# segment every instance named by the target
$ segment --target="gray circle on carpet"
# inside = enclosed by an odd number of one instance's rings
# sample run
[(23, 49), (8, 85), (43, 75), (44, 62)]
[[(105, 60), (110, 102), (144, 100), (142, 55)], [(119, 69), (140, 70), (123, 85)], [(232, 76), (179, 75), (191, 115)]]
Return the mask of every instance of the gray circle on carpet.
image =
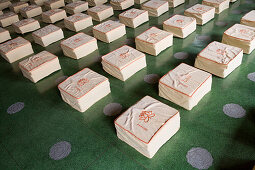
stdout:
[(248, 4), (253, 4), (254, 2), (250, 0), (246, 0), (245, 3)]
[(116, 22), (120, 23), (120, 21), (118, 17), (114, 17), (112, 18), (111, 19), (111, 20)]
[(71, 150), (71, 145), (70, 143), (65, 141), (60, 141), (62, 142), (59, 142), (53, 145), (50, 149), (49, 155), (51, 159), (56, 160), (60, 160), (66, 157), (70, 154)]
[(174, 54), (174, 57), (177, 59), (183, 60), (188, 58), (189, 54), (188, 56), (188, 53), (184, 52), (178, 52)]
[(62, 76), (60, 77), (55, 80), (56, 84), (60, 84), (61, 83), (69, 77), (67, 76)]
[(232, 10), (231, 13), (234, 14), (241, 14), (243, 12), (240, 10)]
[(227, 104), (223, 106), (223, 112), (230, 117), (235, 118), (241, 118), (245, 116), (246, 114), (246, 110), (241, 106), (240, 105), (231, 103), (232, 104)]
[(125, 44), (134, 44), (135, 43), (134, 39), (126, 39), (125, 42)]
[(94, 57), (93, 60), (93, 61), (97, 62), (101, 62), (102, 60), (102, 56), (98, 55)]
[(218, 21), (214, 23), (216, 24), (215, 25), (222, 27), (224, 27), (228, 25), (225, 21)]
[(213, 159), (213, 158), (211, 154), (206, 149), (199, 147), (195, 147), (197, 148), (192, 148), (188, 151), (186, 156), (187, 160), (188, 163), (193, 167), (199, 169), (208, 169), (211, 165), (212, 167)]
[(211, 39), (211, 37), (206, 35), (199, 35), (201, 36), (197, 36), (197, 39), (201, 41), (210, 41)]
[(149, 75), (145, 75), (144, 80), (145, 82), (150, 84), (154, 84), (158, 83), (158, 82), (160, 78), (161, 77), (157, 74), (147, 74)]
[(18, 112), (22, 110), (24, 107), (25, 106), (23, 102), (18, 102), (13, 104), (7, 109), (7, 113), (9, 114), (13, 114)]
[(118, 103), (110, 103), (108, 104), (104, 107), (103, 112), (106, 116), (114, 116), (120, 114), (122, 110), (122, 105)]
[(255, 82), (255, 72), (251, 73), (250, 72), (247, 76), (248, 79), (254, 82)]

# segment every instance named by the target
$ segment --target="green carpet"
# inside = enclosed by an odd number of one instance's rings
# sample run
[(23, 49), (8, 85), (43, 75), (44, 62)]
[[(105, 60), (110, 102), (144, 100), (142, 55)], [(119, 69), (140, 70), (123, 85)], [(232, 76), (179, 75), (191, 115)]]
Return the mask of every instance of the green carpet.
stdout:
[[(224, 79), (213, 76), (212, 90), (190, 112), (158, 96), (158, 85), (144, 82), (144, 76), (148, 74), (157, 74), (161, 77), (170, 70), (183, 62), (193, 66), (197, 54), (211, 41), (220, 41), (224, 31), (236, 23), (240, 23), (241, 16), (255, 8), (255, 0), (240, 0), (230, 5), (230, 9), (226, 10), (204, 26), (198, 26), (196, 31), (185, 39), (174, 38), (174, 45), (156, 56), (146, 55), (147, 67), (137, 73), (125, 82), (120, 81), (106, 73), (102, 68), (100, 61), (100, 57), (116, 49), (125, 44), (135, 47), (133, 38), (152, 26), (162, 28), (162, 23), (174, 14), (183, 14), (184, 10), (199, 1), (191, 0), (157, 18), (150, 17), (150, 21), (135, 29), (126, 28), (127, 34), (121, 38), (109, 44), (98, 41), (99, 50), (79, 60), (74, 60), (63, 55), (59, 45), (60, 41), (45, 48), (32, 43), (35, 54), (45, 49), (58, 56), (62, 69), (35, 84), (24, 77), (18, 67), (18, 62), (10, 64), (0, 57), (0, 169), (110, 169), (194, 169), (187, 161), (186, 154), (192, 147), (202, 147), (209, 151), (213, 158), (213, 163), (210, 169), (252, 169), (255, 158), (255, 82), (248, 80), (247, 75), (255, 71), (255, 51), (249, 55), (244, 55), (242, 65)], [(103, 110), (106, 105), (113, 102), (122, 104), (124, 111), (146, 95), (149, 95), (162, 102), (179, 110), (181, 117), (181, 128), (168, 142), (164, 144), (152, 159), (148, 159), (131, 147), (117, 138), (113, 122), (116, 116), (105, 116)], [(85, 66), (109, 78), (111, 86), (111, 93), (83, 113), (76, 111), (62, 100), (57, 86), (56, 79), (62, 76), (69, 76), (84, 68)], [(51, 146), (61, 141), (68, 141), (71, 145), (71, 153), (62, 160), (52, 160), (49, 155)], [(237, 119), (230, 117), (223, 113), (223, 106), (230, 103), (240, 104), (246, 111), (246, 116)], [(25, 106), (20, 112), (13, 114), (7, 114), (7, 108), (17, 102), (24, 102)], [(66, 38), (76, 34), (64, 28), (63, 20), (55, 24), (62, 27)], [(177, 52), (187, 52), (190, 56), (184, 60), (177, 59), (173, 56)], [(18, 36), (11, 27), (7, 27), (13, 39)], [(82, 31), (92, 36), (92, 26)], [(32, 41), (31, 33), (23, 35), (27, 39)], [(115, 20), (120, 12), (116, 12), (110, 19)], [(220, 21), (226, 22), (227, 26), (217, 25)], [(47, 24), (40, 22), (42, 27)], [(94, 25), (100, 23), (94, 21)], [(40, 20), (39, 16), (34, 18)]]

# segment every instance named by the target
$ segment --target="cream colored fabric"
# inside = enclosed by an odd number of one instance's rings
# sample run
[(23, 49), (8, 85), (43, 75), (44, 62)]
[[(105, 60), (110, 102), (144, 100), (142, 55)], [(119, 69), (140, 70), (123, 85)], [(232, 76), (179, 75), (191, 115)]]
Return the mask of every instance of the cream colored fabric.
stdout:
[(61, 9), (53, 9), (42, 13), (42, 18), (43, 22), (48, 23), (54, 23), (58, 21), (62, 20), (67, 17), (65, 10)]
[(102, 57), (102, 61), (103, 69), (110, 74), (115, 77), (123, 81), (127, 80), (129, 78), (137, 72), (146, 67), (146, 61), (145, 54), (142, 53), (133, 48), (126, 45), (124, 45), (116, 50), (107, 54)]
[(31, 18), (42, 14), (42, 8), (40, 6), (36, 5), (31, 5), (20, 9), (20, 14), (25, 18)]
[(67, 56), (75, 59), (79, 59), (86, 56), (91, 53), (97, 49), (98, 49), (97, 42), (96, 38), (90, 36), (83, 33), (78, 33), (65, 40), (60, 43), (60, 45), (65, 55)]
[(196, 21), (198, 25), (203, 25), (205, 24), (214, 18), (215, 14), (215, 8), (213, 7), (208, 6), (199, 4), (197, 4), (189, 8), (184, 11), (184, 15), (191, 17), (197, 18), (196, 19)]
[(93, 25), (92, 21), (92, 17), (82, 13), (78, 13), (76, 14), (75, 14), (64, 19), (64, 24), (67, 29), (77, 32), (86, 28)]
[(106, 1), (108, 0), (87, 0), (87, 1), (89, 4), (89, 6), (97, 6), (101, 5), (108, 2)]
[(139, 4), (141, 4), (149, 0), (134, 0), (134, 3)]
[(151, 16), (157, 17), (161, 15), (169, 10), (169, 7), (168, 2), (160, 0), (151, 0), (143, 4), (142, 5), (142, 9), (148, 11), (150, 17)]
[(244, 53), (249, 54), (255, 49), (255, 28), (253, 27), (248, 26), (240, 24), (236, 24), (224, 32), (222, 40), (223, 43), (238, 47), (243, 49)]
[(198, 104), (198, 103), (203, 97), (206, 94), (211, 90), (212, 76), (208, 73), (186, 64), (182, 63), (174, 69), (170, 71), (160, 79), (159, 84), (159, 96), (171, 101), (174, 103), (179, 105), (188, 110), (190, 110), (195, 106)]
[(0, 52), (1, 56), (5, 59), (10, 63), (12, 63), (31, 54), (33, 53), (33, 50), (30, 42), (25, 39), (21, 37), (17, 37), (17, 38), (10, 40), (4, 43), (0, 44)]
[(30, 80), (35, 83), (51, 74), (56, 71), (61, 69), (61, 67), (59, 63), (58, 57), (46, 51), (43, 51), (39, 53), (24, 60), (19, 63), (19, 66), (24, 76), (28, 78)]
[(68, 14), (74, 14), (83, 12), (87, 10), (88, 8), (88, 2), (81, 1), (77, 1), (72, 3), (71, 3), (65, 6), (65, 9)]
[(203, 5), (212, 6), (210, 7), (215, 7), (215, 13), (218, 14), (219, 14), (223, 11), (229, 8), (229, 6), (230, 0), (203, 0), (202, 3)]
[(88, 68), (86, 68), (71, 76), (68, 78), (58, 86), (59, 89), (63, 100), (75, 109), (81, 112), (85, 111), (91, 106), (98, 101), (110, 93), (110, 87), (109, 80), (105, 77), (93, 71)]
[(65, 6), (65, 4), (64, 0), (47, 0), (49, 1), (45, 1), (44, 4), (45, 8), (48, 10), (53, 9), (57, 9)]
[(121, 26), (124, 26), (124, 24), (114, 21), (110, 20), (109, 20), (107, 21), (106, 21), (93, 27), (93, 29), (94, 29), (101, 32), (106, 33), (115, 29)]
[(165, 0), (169, 3), (169, 7), (175, 8), (176, 7), (180, 5), (185, 3), (185, 0)]
[(8, 40), (12, 38), (11, 37), (9, 31), (0, 27), (0, 43), (4, 43), (3, 42)]
[(124, 10), (134, 5), (134, 0), (110, 0), (110, 3), (114, 10)]
[(143, 33), (139, 35), (135, 38), (136, 48), (136, 49), (149, 54), (156, 56), (161, 52), (167, 48), (173, 45), (173, 34), (166, 31), (161, 30), (155, 27), (151, 27), (151, 28), (147, 30)]
[(243, 54), (243, 50), (240, 48), (228, 45), (214, 41), (214, 42), (210, 43), (203, 51), (199, 53), (196, 59), (195, 63), (195, 67), (206, 71), (223, 78), (227, 77), (230, 73), (240, 65), (242, 60)]
[(166, 31), (173, 33), (174, 36), (181, 38), (185, 38), (189, 35), (196, 30), (196, 19), (192, 17), (189, 17), (181, 15), (175, 15), (169, 19), (165, 21), (164, 21), (163, 25), (163, 29)]
[(120, 14), (119, 17), (120, 22), (124, 24), (129, 27), (135, 28), (144, 23), (148, 21), (149, 21), (148, 11), (136, 9), (134, 8), (131, 9), (126, 11)]
[(40, 28), (40, 25), (38, 21), (32, 18), (27, 18), (29, 19), (24, 19), (20, 21), (13, 23), (12, 25), (16, 33), (18, 33), (22, 34), (34, 31)]
[(28, 3), (24, 2), (18, 2), (14, 3), (11, 5), (9, 7), (12, 12), (19, 13), (19, 11), (20, 9), (25, 7), (28, 6)]
[(30, 3), (33, 4), (40, 6), (42, 6), (44, 3), (45, 2), (48, 0), (30, 0)]
[(106, 21), (93, 27), (93, 31), (94, 37), (104, 42), (109, 43), (125, 35), (126, 33), (125, 25), (121, 23), (115, 21), (109, 20), (107, 21)]
[(115, 120), (115, 127), (117, 132), (117, 136), (122, 140), (128, 144), (133, 147), (139, 152), (148, 158), (152, 158), (164, 143), (165, 143), (179, 130), (180, 126), (180, 117), (179, 112), (175, 109), (149, 96), (146, 96), (132, 106)]
[(73, 3), (78, 1), (80, 0), (63, 0), (67, 3)]
[(91, 16), (93, 20), (100, 21), (104, 20), (108, 18), (114, 14), (113, 12), (113, 8), (111, 6), (103, 5), (98, 5), (100, 6), (96, 6), (88, 9), (87, 11), (88, 15), (90, 15)]
[(13, 23), (17, 22), (18, 20), (19, 22), (19, 18), (18, 15), (12, 12), (7, 12), (9, 13), (4, 13), (4, 14), (0, 16), (0, 26), (2, 27), (6, 27), (12, 24)]
[(243, 16), (241, 20), (241, 24), (253, 27), (255, 27), (255, 10), (253, 10), (249, 12)]
[(2, 10), (8, 8), (11, 4), (12, 3), (8, 0), (4, 0), (0, 1), (0, 10)]
[(54, 25), (50, 24), (50, 25), (44, 27), (32, 33), (32, 36), (35, 42), (36, 43), (44, 47), (45, 47), (51, 44), (64, 38), (64, 35), (62, 29)]

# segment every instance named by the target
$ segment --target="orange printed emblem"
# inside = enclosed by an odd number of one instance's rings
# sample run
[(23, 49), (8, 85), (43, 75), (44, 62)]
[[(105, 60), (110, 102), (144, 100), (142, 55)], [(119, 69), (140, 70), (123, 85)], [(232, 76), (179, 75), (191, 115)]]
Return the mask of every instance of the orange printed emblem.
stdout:
[(156, 37), (157, 35), (157, 33), (150, 33), (149, 37), (150, 36), (152, 38)]
[(147, 41), (157, 41), (157, 39), (158, 33), (150, 33), (146, 36), (148, 36)]
[(202, 7), (198, 7), (197, 10), (203, 11), (205, 9)]
[(82, 40), (81, 38), (77, 38), (73, 41), (77, 43), (78, 42)]
[(202, 12), (206, 12), (207, 10), (203, 7), (197, 7), (192, 9), (194, 9), (194, 10), (200, 13)]
[(16, 42), (12, 42), (9, 44), (10, 48), (13, 48), (19, 44)]
[(103, 8), (99, 6), (97, 6), (93, 9), (96, 11), (98, 11), (103, 10)]
[(80, 19), (82, 17), (80, 16), (74, 16), (75, 19)]
[(128, 51), (120, 54), (119, 57), (122, 59), (124, 59), (128, 57), (129, 55), (129, 49)]
[(80, 87), (84, 85), (90, 81), (86, 78), (82, 78), (84, 79), (80, 79), (77, 83), (78, 86)]
[(139, 120), (144, 120), (145, 123), (149, 122), (150, 119), (156, 116), (155, 115), (155, 114), (151, 112), (153, 111), (142, 111), (139, 116)]
[(42, 57), (40, 56), (36, 56), (32, 58), (31, 59), (31, 60), (28, 64), (29, 67), (32, 67), (34, 63), (37, 63), (42, 60)]
[(129, 55), (126, 53), (122, 53), (121, 55), (120, 53), (120, 58), (124, 59)]
[(190, 71), (188, 72), (180, 75), (178, 74), (174, 74), (176, 75), (169, 74), (170, 78), (174, 81), (173, 82), (174, 87), (177, 87), (181, 85), (186, 88), (188, 88), (189, 87), (187, 83), (189, 82), (192, 77), (190, 74), (194, 72), (196, 72), (196, 70), (192, 70), (194, 71)]
[(153, 1), (155, 2), (152, 2), (153, 7), (155, 5), (156, 6), (160, 3)]
[(179, 19), (175, 21), (178, 22), (176, 23), (183, 24), (184, 20), (180, 19)]
[(107, 28), (111, 28), (112, 25), (110, 24), (106, 24), (105, 27)]
[(225, 50), (219, 49), (218, 49), (215, 51), (219, 54), (224, 55), (225, 54)]
[(124, 16), (130, 14), (128, 15), (135, 16), (137, 15), (137, 12), (133, 11), (127, 11), (123, 13)]
[(23, 19), (22, 24), (26, 24), (30, 22), (30, 20), (24, 20)]
[[(187, 75), (184, 79), (180, 80), (186, 83), (191, 79), (191, 75)], [(185, 85), (184, 84), (184, 86), (185, 86)], [(186, 86), (187, 86), (187, 85), (186, 84)]]
[(131, 15), (135, 15), (138, 14), (134, 11), (131, 11), (130, 13)]
[(34, 61), (32, 62), (37, 62), (41, 60), (42, 58), (39, 56), (34, 57), (32, 60)]
[(249, 31), (245, 29), (241, 29), (240, 32), (240, 33), (245, 34), (249, 33)]
[(31, 6), (27, 6), (26, 8), (27, 10), (31, 10), (35, 7)]

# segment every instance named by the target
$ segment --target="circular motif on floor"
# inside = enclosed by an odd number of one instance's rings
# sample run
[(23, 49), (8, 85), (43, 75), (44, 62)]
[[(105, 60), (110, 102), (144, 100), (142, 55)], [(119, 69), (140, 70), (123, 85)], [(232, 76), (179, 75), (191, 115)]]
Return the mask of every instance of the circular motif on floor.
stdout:
[(197, 147), (189, 150), (186, 156), (187, 160), (188, 163), (193, 167), (199, 169), (208, 169), (211, 165), (212, 167), (213, 160), (212, 155), (206, 149), (198, 147)]
[(253, 4), (254, 2), (250, 0), (246, 0), (245, 3), (248, 4)]
[(16, 113), (20, 111), (24, 108), (24, 103), (22, 102), (18, 102), (13, 104), (7, 109), (7, 113), (9, 114), (13, 114)]
[(67, 76), (62, 76), (60, 77), (55, 80), (56, 84), (60, 84), (61, 83), (69, 77)]
[(197, 39), (201, 41), (210, 41), (211, 39), (211, 37), (206, 35), (199, 35), (201, 36), (197, 36)]
[(115, 18), (111, 18), (111, 20), (116, 22), (120, 23), (120, 21), (118, 17), (113, 17)]
[(56, 160), (60, 160), (66, 157), (70, 154), (71, 150), (71, 145), (70, 143), (65, 141), (60, 141), (62, 142), (59, 142), (53, 145), (50, 149), (49, 155), (51, 159)]
[(248, 79), (254, 82), (255, 82), (255, 72), (251, 73), (250, 72), (247, 76)]
[(134, 39), (126, 39), (125, 42), (125, 44), (130, 44), (128, 45), (132, 44), (136, 44), (135, 43)]
[(183, 60), (188, 58), (189, 54), (188, 56), (188, 53), (184, 52), (178, 52), (174, 54), (174, 57), (177, 59)]
[(154, 84), (158, 83), (158, 82), (160, 78), (161, 77), (157, 74), (147, 74), (149, 75), (145, 75), (144, 80), (145, 82), (150, 84)]
[(114, 116), (120, 114), (122, 110), (122, 105), (118, 103), (110, 103), (108, 104), (104, 107), (103, 112), (106, 116)]
[(101, 62), (102, 60), (102, 56), (98, 55), (94, 57), (93, 60), (95, 62)]
[(222, 27), (224, 27), (228, 25), (225, 21), (218, 21), (214, 23), (216, 24), (215, 25)]
[(241, 106), (240, 105), (231, 103), (232, 104), (227, 104), (223, 106), (223, 112), (230, 117), (235, 118), (241, 118), (245, 116), (246, 114), (246, 110)]
[(232, 10), (231, 13), (234, 14), (241, 14), (243, 12), (240, 10)]

